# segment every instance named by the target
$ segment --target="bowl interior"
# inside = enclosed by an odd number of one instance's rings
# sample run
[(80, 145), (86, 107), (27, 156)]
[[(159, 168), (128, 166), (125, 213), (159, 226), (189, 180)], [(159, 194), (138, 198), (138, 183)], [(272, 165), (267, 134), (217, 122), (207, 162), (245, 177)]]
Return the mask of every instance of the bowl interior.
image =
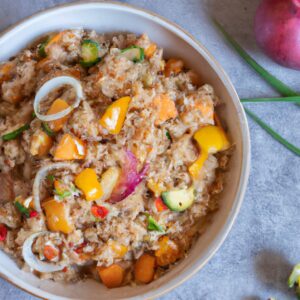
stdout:
[(62, 298), (85, 299), (115, 299), (131, 297), (146, 298), (157, 296), (178, 284), (188, 276), (194, 273), (199, 267), (204, 265), (222, 242), (230, 228), (241, 203), (248, 175), (249, 155), (249, 140), (247, 124), (236, 94), (229, 80), (222, 70), (206, 50), (178, 28), (154, 15), (124, 5), (107, 3), (87, 3), (70, 5), (57, 9), (52, 9), (37, 15), (21, 23), (4, 34), (0, 39), (0, 61), (7, 59), (16, 53), (37, 37), (48, 32), (68, 28), (82, 27), (95, 30), (99, 32), (124, 32), (147, 33), (153, 41), (165, 49), (165, 55), (183, 58), (187, 66), (191, 68), (200, 74), (204, 82), (212, 84), (217, 94), (225, 104), (221, 111), (221, 117), (230, 133), (230, 137), (236, 148), (230, 163), (230, 170), (227, 177), (225, 189), (222, 194), (220, 210), (214, 215), (213, 222), (199, 239), (186, 258), (171, 271), (161, 278), (146, 286), (126, 287), (110, 290), (105, 288), (97, 282), (90, 280), (74, 284), (64, 284), (47, 281), (42, 281), (30, 274), (19, 270), (14, 261), (5, 254), (0, 251), (0, 272), (10, 281), (27, 290), (41, 297), (53, 299), (56, 294), (56, 299)]

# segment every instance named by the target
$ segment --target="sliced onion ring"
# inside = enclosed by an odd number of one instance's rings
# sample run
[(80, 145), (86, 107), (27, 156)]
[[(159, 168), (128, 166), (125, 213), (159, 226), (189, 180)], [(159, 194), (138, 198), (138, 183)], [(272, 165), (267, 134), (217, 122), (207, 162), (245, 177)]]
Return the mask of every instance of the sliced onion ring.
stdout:
[(33, 187), (33, 197), (35, 209), (38, 212), (42, 212), (40, 201), (40, 186), (42, 181), (47, 175), (49, 171), (56, 169), (63, 169), (65, 168), (73, 170), (77, 165), (73, 163), (63, 162), (59, 162), (61, 163), (55, 163), (47, 165), (41, 168), (40, 169), (37, 173), (34, 180)]
[(44, 262), (40, 260), (33, 254), (32, 250), (32, 246), (36, 238), (40, 237), (39, 236), (48, 234), (51, 232), (45, 231), (41, 231), (43, 232), (38, 232), (31, 235), (26, 239), (23, 245), (22, 251), (22, 255), (26, 263), (33, 269), (43, 273), (61, 271), (67, 265), (61, 265), (50, 263)]
[[(69, 76), (59, 76), (61, 77), (56, 77), (46, 82), (38, 91), (35, 97), (34, 104), (34, 111), (38, 119), (45, 121), (52, 121), (60, 119), (67, 115), (74, 109), (78, 107), (80, 103), (83, 98), (83, 92), (82, 87), (80, 82), (74, 78)], [(46, 96), (54, 89), (64, 85), (71, 85), (75, 90), (76, 94), (76, 98), (74, 104), (65, 109), (57, 113), (49, 115), (44, 115), (39, 112), (40, 103), (43, 99)]]

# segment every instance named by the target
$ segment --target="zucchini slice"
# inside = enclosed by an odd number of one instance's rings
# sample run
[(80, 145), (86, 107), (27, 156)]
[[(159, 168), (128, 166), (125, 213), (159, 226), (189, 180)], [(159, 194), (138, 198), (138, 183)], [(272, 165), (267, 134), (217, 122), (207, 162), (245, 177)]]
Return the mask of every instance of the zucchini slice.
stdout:
[(132, 61), (136, 63), (144, 60), (144, 49), (138, 46), (134, 45), (132, 46), (131, 46), (122, 50), (121, 53), (121, 55)]
[(48, 36), (39, 46), (38, 49), (38, 53), (39, 57), (44, 58), (47, 56), (46, 49), (46, 47), (50, 39)]
[(82, 59), (80, 62), (80, 64), (84, 67), (90, 67), (98, 63), (101, 59), (99, 56), (99, 49), (100, 49), (99, 45), (96, 41), (90, 40), (86, 39), (88, 40), (84, 40), (81, 45), (81, 55)]
[(185, 210), (190, 207), (193, 203), (195, 198), (194, 193), (194, 189), (195, 188), (191, 187), (187, 189), (185, 189), (168, 191), (162, 193), (162, 198), (164, 202), (168, 207), (171, 211), (181, 212)]

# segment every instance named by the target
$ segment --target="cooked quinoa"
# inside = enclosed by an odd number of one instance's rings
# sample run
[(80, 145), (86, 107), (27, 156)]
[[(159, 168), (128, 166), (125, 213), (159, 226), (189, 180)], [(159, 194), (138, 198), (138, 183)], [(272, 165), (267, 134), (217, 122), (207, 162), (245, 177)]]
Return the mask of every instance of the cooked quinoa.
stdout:
[[(230, 149), (225, 133), (216, 117), (215, 108), (220, 102), (214, 93), (213, 87), (204, 83), (194, 71), (186, 69), (182, 60), (177, 58), (166, 60), (163, 56), (163, 50), (145, 34), (102, 35), (88, 30), (66, 30), (58, 33), (52, 33), (40, 39), (7, 61), (0, 64), (0, 188), (0, 245), (3, 250), (13, 256), (21, 267), (44, 279), (76, 281), (86, 277), (93, 277), (111, 288), (122, 285), (148, 283), (157, 278), (186, 256), (193, 243), (211, 220), (211, 213), (218, 208), (218, 194), (223, 190), (223, 178), (227, 167)], [(52, 90), (40, 101), (39, 114), (52, 116), (67, 108), (72, 110), (62, 118), (50, 121), (42, 121), (34, 109), (37, 91), (47, 82), (62, 75), (76, 79), (84, 92), (78, 107), (74, 106), (76, 95), (75, 89), (66, 84)], [(58, 271), (46, 272), (34, 267), (24, 256), (23, 243), (32, 235), (39, 232), (30, 248), (38, 261), (50, 267), (56, 266)], [(206, 133), (207, 128), (215, 130), (221, 137), (219, 145), (212, 133)], [(201, 143), (197, 134), (207, 137)], [(38, 191), (34, 186), (34, 182), (38, 182)]]

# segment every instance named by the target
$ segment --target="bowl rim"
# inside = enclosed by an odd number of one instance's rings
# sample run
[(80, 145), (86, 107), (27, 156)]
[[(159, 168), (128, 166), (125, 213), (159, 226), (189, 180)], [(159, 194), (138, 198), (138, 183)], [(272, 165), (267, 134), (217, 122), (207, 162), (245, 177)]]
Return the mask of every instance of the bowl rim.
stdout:
[[(250, 133), (247, 118), (245, 112), (238, 95), (229, 77), (221, 65), (207, 49), (205, 46), (186, 30), (174, 22), (150, 10), (133, 5), (116, 1), (96, 0), (82, 0), (69, 3), (59, 4), (39, 11), (18, 21), (4, 29), (0, 34), (0, 39), (2, 39), (12, 31), (17, 29), (21, 30), (22, 26), (34, 19), (58, 10), (75, 6), (80, 6), (97, 5), (105, 7), (113, 7), (123, 9), (140, 14), (143, 17), (147, 16), (152, 17), (152, 21), (161, 24), (192, 46), (210, 65), (224, 84), (231, 97), (231, 100), (235, 106), (237, 113), (241, 130), (242, 142), (242, 158), (241, 175), (232, 208), (223, 226), (216, 236), (201, 260), (197, 260), (193, 267), (186, 270), (175, 277), (171, 280), (169, 286), (163, 285), (157, 289), (155, 289), (141, 296), (137, 296), (123, 299), (155, 299), (164, 295), (182, 284), (196, 274), (199, 270), (203, 268), (220, 248), (227, 237), (232, 227), (239, 212), (244, 199), (250, 173), (251, 149)], [(43, 299), (57, 299), (66, 300), (71, 298), (58, 296), (42, 290), (35, 287), (33, 292), (32, 286), (21, 280), (15, 282), (6, 274), (0, 271), (0, 277), (16, 287), (36, 297)]]

